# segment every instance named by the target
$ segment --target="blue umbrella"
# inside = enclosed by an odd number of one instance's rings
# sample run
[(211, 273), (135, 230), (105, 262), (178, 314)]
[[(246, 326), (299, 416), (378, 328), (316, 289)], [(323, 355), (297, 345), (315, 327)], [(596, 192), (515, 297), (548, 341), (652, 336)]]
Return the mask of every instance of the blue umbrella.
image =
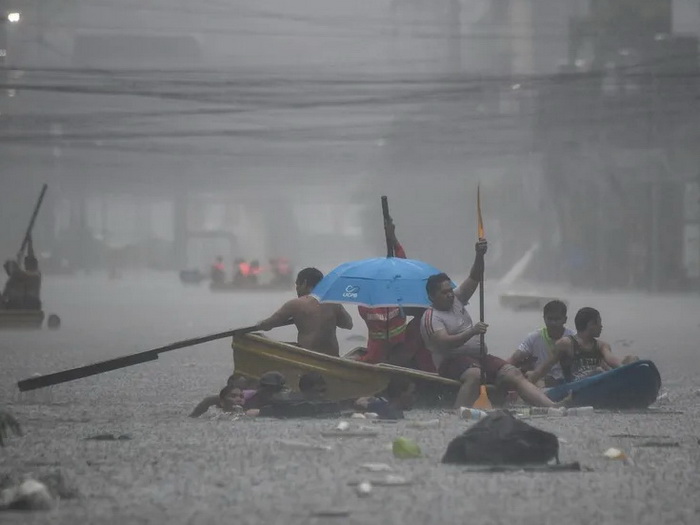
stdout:
[(410, 307), (427, 307), (431, 305), (425, 288), (428, 277), (442, 272), (433, 266), (418, 260), (389, 257), (381, 257), (349, 262), (340, 265), (323, 278), (316, 286), (311, 294), (321, 302), (340, 303), (351, 303), (371, 307), (397, 306)]

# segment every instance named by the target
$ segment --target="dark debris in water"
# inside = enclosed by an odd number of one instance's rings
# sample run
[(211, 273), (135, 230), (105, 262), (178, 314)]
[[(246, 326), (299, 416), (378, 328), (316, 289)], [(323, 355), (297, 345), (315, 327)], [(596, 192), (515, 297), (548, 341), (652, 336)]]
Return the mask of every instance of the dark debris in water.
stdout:
[(671, 448), (675, 448), (680, 447), (680, 442), (668, 442), (648, 441), (634, 446), (639, 447), (644, 447)]
[(581, 466), (579, 462), (567, 463), (551, 465), (478, 465), (467, 467), (464, 471), (468, 473), (493, 473), (516, 472), (562, 472), (585, 471), (590, 472), (592, 469)]
[(658, 439), (670, 439), (672, 436), (664, 435), (647, 435), (625, 434), (613, 434), (609, 437), (618, 438), (635, 438)]
[(312, 512), (312, 516), (317, 517), (346, 517), (350, 515), (350, 510), (341, 508), (335, 509), (325, 509), (319, 510)]
[(121, 441), (130, 440), (133, 438), (128, 434), (121, 434), (121, 435), (105, 433), (106, 434), (99, 434), (91, 436), (84, 438), (85, 440), (108, 441)]

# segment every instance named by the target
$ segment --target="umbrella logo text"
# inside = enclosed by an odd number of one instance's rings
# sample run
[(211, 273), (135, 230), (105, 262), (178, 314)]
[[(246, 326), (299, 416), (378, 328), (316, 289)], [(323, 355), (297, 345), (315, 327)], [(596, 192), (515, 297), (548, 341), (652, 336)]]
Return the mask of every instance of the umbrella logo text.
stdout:
[(343, 294), (344, 299), (345, 298), (357, 298), (360, 287), (358, 286), (352, 285), (348, 285), (345, 290)]

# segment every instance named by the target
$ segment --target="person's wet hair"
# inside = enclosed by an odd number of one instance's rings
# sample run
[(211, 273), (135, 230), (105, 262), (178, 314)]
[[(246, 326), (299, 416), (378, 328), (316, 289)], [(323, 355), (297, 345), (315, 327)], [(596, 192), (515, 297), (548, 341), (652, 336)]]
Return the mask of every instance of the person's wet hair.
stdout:
[(264, 389), (268, 390), (279, 391), (283, 389), (286, 383), (284, 375), (279, 372), (275, 371), (268, 371), (263, 374), (260, 378), (259, 383), (259, 389)]
[(232, 385), (234, 384), (228, 384), (220, 390), (219, 394), (219, 398), (222, 399), (232, 391), (237, 389), (242, 390), (237, 386)]
[(559, 300), (553, 300), (544, 305), (543, 313), (544, 317), (549, 317), (554, 315), (567, 316), (567, 306), (563, 301)]
[(426, 290), (429, 297), (439, 290), (443, 282), (450, 281), (449, 276), (445, 273), (438, 273), (430, 276), (427, 281), (426, 286)]
[(405, 392), (409, 389), (413, 382), (410, 378), (402, 376), (393, 376), (390, 380), (388, 385), (386, 389), (386, 395), (388, 399), (394, 399), (399, 397)]
[(227, 384), (243, 390), (250, 386), (250, 381), (242, 375), (238, 374), (233, 374), (227, 379)]
[(577, 331), (581, 331), (585, 330), (590, 322), (594, 322), (600, 319), (600, 315), (599, 311), (591, 307), (585, 307), (580, 309), (577, 313), (575, 317), (575, 326)]
[(315, 287), (323, 278), (323, 273), (315, 267), (309, 267), (305, 268), (298, 272), (296, 280), (298, 284), (305, 284), (311, 288)]
[(320, 373), (314, 372), (310, 372), (304, 374), (300, 377), (298, 385), (299, 389), (302, 393), (311, 391), (317, 386), (326, 385), (325, 379)]

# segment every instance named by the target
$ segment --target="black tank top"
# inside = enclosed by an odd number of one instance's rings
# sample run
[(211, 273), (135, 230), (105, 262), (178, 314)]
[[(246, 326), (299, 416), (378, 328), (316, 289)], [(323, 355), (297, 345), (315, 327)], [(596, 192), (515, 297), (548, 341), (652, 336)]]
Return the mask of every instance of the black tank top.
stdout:
[(599, 348), (597, 340), (594, 340), (593, 348), (587, 349), (583, 348), (574, 336), (568, 336), (572, 344), (573, 350), (573, 357), (570, 364), (569, 370), (564, 369), (565, 376), (567, 381), (576, 381), (588, 376), (602, 365), (602, 354)]

